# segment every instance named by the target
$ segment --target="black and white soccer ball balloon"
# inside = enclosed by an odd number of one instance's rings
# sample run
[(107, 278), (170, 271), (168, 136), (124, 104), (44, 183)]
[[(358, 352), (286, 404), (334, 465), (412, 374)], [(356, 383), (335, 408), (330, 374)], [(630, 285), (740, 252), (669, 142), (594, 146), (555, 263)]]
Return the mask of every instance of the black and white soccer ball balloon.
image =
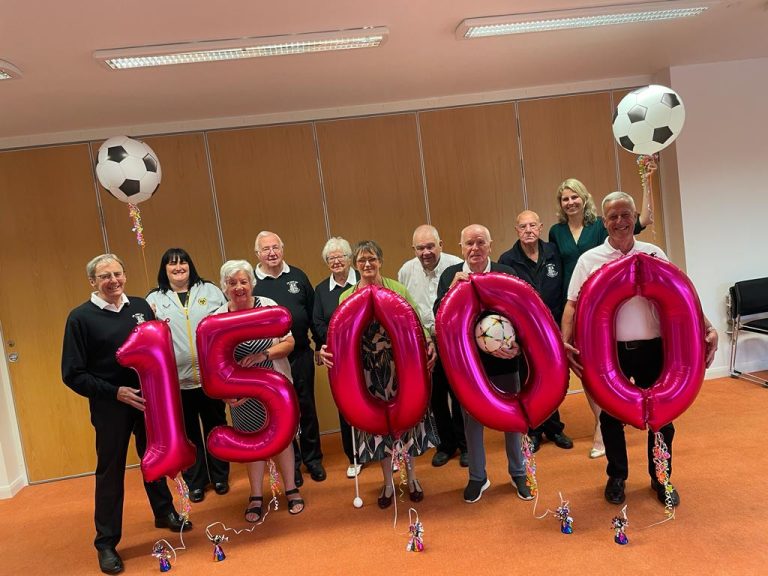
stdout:
[(137, 204), (150, 198), (156, 190), (162, 178), (161, 167), (156, 154), (146, 143), (124, 136), (118, 136), (107, 139), (99, 148), (96, 169), (97, 177), (102, 186), (108, 190), (115, 198), (126, 203)]
[(613, 134), (619, 145), (629, 152), (640, 155), (649, 155), (657, 153), (672, 143), (680, 133), (685, 119), (685, 111), (682, 100), (676, 92), (664, 86), (658, 85), (650, 85), (630, 92), (620, 102), (614, 114), (613, 123)]

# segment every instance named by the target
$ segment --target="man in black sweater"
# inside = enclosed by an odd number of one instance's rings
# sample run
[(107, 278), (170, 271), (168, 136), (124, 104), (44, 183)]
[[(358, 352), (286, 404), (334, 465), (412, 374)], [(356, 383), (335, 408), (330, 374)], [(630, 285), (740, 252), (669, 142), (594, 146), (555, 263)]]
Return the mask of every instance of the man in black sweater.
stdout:
[(314, 300), (314, 290), (306, 274), (298, 268), (288, 266), (284, 260), (284, 245), (279, 236), (272, 232), (262, 231), (256, 237), (255, 250), (259, 263), (254, 270), (257, 280), (252, 295), (270, 298), (290, 311), (292, 318), (291, 332), (295, 341), (294, 349), (289, 358), (294, 388), (298, 397), (300, 413), (300, 445), (294, 442), (296, 486), (300, 486), (304, 483), (300, 467), (302, 460), (314, 481), (326, 480), (326, 472), (322, 464), (322, 454), (314, 391), (314, 379), (315, 371), (314, 354), (307, 331), (312, 331), (314, 342), (319, 341), (312, 323)]
[[(66, 385), (79, 394), (89, 399), (91, 420), (96, 432), (97, 461), (95, 495), (95, 524), (97, 534), (94, 543), (98, 553), (100, 569), (106, 574), (122, 573), (123, 563), (115, 548), (121, 539), (125, 468), (130, 435), (134, 433), (138, 454), (142, 457), (146, 446), (146, 432), (144, 422), (144, 400), (140, 393), (138, 377), (133, 370), (119, 365), (114, 355), (138, 323), (154, 319), (153, 311), (143, 299), (124, 295), (126, 278), (122, 261), (114, 254), (103, 254), (90, 261), (86, 268), (88, 279), (95, 290), (88, 301), (71, 311), (66, 323), (62, 356), (62, 378)], [(191, 528), (191, 522), (184, 520), (174, 509), (172, 496), (164, 479), (144, 484), (155, 518), (155, 527), (176, 530)]]
[[(518, 215), (516, 221), (516, 231), (519, 239), (511, 249), (501, 255), (498, 262), (514, 269), (517, 276), (531, 284), (540, 296), (551, 312), (557, 325), (560, 326), (564, 305), (562, 294), (563, 270), (560, 256), (555, 244), (544, 242), (539, 238), (542, 227), (538, 214), (527, 209)], [(573, 448), (573, 441), (564, 432), (565, 425), (560, 419), (559, 411), (556, 410), (545, 422), (535, 429), (529, 431), (533, 452), (537, 452), (545, 436), (560, 448), (569, 449)], [(521, 381), (525, 382), (527, 375), (526, 363), (521, 363)]]

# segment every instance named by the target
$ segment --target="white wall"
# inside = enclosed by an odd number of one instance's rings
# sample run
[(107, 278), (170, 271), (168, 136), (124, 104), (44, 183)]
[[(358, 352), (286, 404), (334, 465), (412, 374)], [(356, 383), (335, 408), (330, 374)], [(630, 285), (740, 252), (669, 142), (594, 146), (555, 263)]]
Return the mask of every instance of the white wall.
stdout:
[(6, 357), (1, 326), (0, 329), (0, 379), (0, 499), (11, 497), (28, 483), (23, 460), (22, 451), (9, 376), (5, 359)]
[[(724, 299), (729, 287), (736, 281), (768, 276), (768, 105), (768, 58), (741, 61), (674, 67), (670, 69), (671, 87), (681, 95), (686, 109), (686, 122), (677, 144), (677, 161), (687, 273), (697, 287), (705, 313), (718, 329), (720, 336), (719, 352), (707, 376), (727, 375), (730, 338), (725, 334), (727, 317)], [(768, 369), (768, 338), (755, 337), (739, 346), (739, 365), (744, 369)]]

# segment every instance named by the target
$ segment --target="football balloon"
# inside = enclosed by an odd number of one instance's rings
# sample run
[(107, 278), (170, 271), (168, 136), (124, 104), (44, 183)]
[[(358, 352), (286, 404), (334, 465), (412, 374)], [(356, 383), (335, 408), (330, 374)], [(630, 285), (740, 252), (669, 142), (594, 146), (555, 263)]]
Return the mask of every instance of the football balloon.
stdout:
[(511, 344), (515, 341), (515, 332), (513, 326), (507, 318), (498, 314), (490, 314), (480, 319), (475, 327), (475, 339), (480, 350), (489, 354), (501, 349), (511, 350)]
[(685, 112), (682, 100), (678, 94), (669, 88), (659, 85), (650, 85), (630, 92), (621, 100), (614, 114), (613, 123), (613, 133), (616, 140), (622, 148), (634, 154), (643, 155), (655, 154), (672, 143), (681, 132), (685, 118)]
[(116, 136), (105, 141), (99, 148), (96, 167), (97, 177), (102, 186), (108, 190), (115, 198), (126, 203), (137, 204), (150, 198), (160, 183), (162, 174), (160, 164), (154, 151), (145, 143), (125, 136)]

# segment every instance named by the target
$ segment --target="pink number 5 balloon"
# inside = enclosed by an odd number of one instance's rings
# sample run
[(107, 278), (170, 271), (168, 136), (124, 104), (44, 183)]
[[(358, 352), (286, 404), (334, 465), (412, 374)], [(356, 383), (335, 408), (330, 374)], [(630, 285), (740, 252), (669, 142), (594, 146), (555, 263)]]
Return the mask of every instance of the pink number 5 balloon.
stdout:
[[(329, 372), (330, 385), (335, 402), (347, 421), (353, 426), (371, 434), (399, 436), (421, 420), (427, 408), (430, 394), (430, 382), (428, 373), (424, 333), (417, 315), (408, 302), (395, 292), (375, 286), (368, 286), (356, 292), (339, 305), (330, 321), (327, 340), (329, 350), (334, 353), (334, 365)], [(360, 346), (361, 336), (374, 317), (383, 325), (392, 343), (398, 387), (395, 397), (388, 401), (376, 398), (368, 390), (364, 379)]]
[(147, 447), (140, 463), (144, 480), (150, 482), (165, 476), (173, 477), (194, 464), (196, 456), (195, 447), (186, 437), (181, 406), (180, 392), (170, 330), (163, 321), (153, 320), (137, 326), (116, 353), (117, 363), (134, 369), (139, 375), (142, 394), (145, 399), (145, 422), (147, 438)]
[(299, 418), (298, 404), (292, 384), (286, 377), (272, 369), (264, 368), (243, 368), (235, 362), (233, 354), (237, 344), (244, 341), (282, 336), (290, 330), (291, 316), (286, 308), (277, 306), (253, 309), (206, 317), (197, 327), (197, 345), (203, 388), (206, 394), (214, 398), (255, 398), (264, 404), (268, 419), (264, 427), (256, 432), (240, 432), (229, 426), (220, 426), (211, 431), (207, 440), (209, 451), (218, 458), (234, 462), (249, 462), (268, 459), (285, 449), (291, 441), (297, 430)]
[[(603, 409), (618, 419), (641, 429), (647, 425), (655, 431), (676, 418), (692, 404), (702, 384), (705, 368), (704, 322), (698, 297), (690, 279), (671, 263), (642, 253), (618, 259), (601, 267), (584, 283), (577, 301), (574, 336), (583, 366), (583, 383), (588, 392)], [(663, 346), (664, 366), (655, 384), (650, 389), (641, 389), (633, 385), (623, 374), (618, 363), (615, 332), (615, 317), (620, 305), (637, 294), (654, 302), (658, 312)]]
[[(502, 431), (527, 433), (529, 427), (534, 428), (546, 420), (557, 408), (565, 397), (568, 383), (568, 366), (559, 330), (549, 310), (535, 291), (529, 284), (511, 275), (496, 273), (471, 274), (468, 281), (458, 282), (446, 295), (441, 304), (436, 317), (436, 330), (441, 358), (449, 381), (461, 404), (472, 416), (484, 425)], [(510, 319), (515, 328), (518, 341), (524, 349), (529, 366), (529, 378), (519, 393), (511, 394), (499, 391), (491, 382), (484, 370), (474, 336), (474, 328), (480, 314), (487, 310), (492, 310)]]

